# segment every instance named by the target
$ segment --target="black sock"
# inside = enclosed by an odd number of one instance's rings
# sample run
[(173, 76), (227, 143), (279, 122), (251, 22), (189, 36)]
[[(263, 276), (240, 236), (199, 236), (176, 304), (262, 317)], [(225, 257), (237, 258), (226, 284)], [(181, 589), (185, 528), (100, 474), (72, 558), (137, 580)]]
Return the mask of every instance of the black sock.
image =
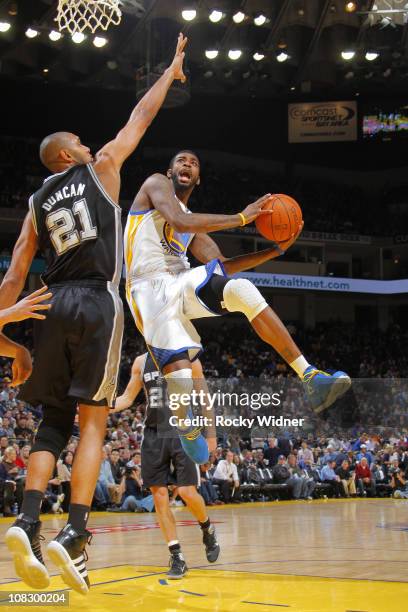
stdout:
[(201, 523), (200, 521), (199, 524), (202, 530), (206, 530), (210, 527), (211, 523), (211, 522), (208, 516), (205, 522)]
[(90, 506), (80, 504), (70, 503), (69, 508), (68, 523), (72, 525), (73, 529), (79, 533), (83, 533), (85, 531), (87, 522), (89, 516)]
[(176, 554), (181, 552), (181, 547), (179, 542), (173, 544), (168, 547), (170, 552), (170, 554)]
[(44, 497), (44, 493), (38, 490), (25, 490), (24, 492), (22, 505), (20, 512), (36, 521), (39, 519), (41, 504)]

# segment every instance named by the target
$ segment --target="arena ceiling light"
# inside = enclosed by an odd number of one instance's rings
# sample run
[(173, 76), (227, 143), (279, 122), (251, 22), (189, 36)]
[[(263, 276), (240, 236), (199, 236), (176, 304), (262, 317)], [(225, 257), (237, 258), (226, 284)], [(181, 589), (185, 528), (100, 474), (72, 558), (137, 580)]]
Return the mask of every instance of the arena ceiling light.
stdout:
[(196, 18), (197, 14), (197, 11), (194, 9), (186, 9), (182, 11), (182, 18), (186, 21), (192, 21)]
[(231, 60), (235, 61), (237, 60), (241, 57), (242, 53), (242, 51), (238, 49), (232, 49), (228, 51), (228, 56)]
[(341, 55), (344, 60), (348, 61), (352, 60), (355, 56), (355, 51), (351, 50), (345, 50), (341, 52)]
[(3, 33), (7, 32), (11, 27), (11, 24), (8, 22), (0, 22), (0, 32)]
[(62, 35), (59, 31), (53, 30), (49, 33), (49, 39), (54, 42), (55, 42), (61, 39)]
[(288, 53), (282, 50), (280, 50), (277, 54), (276, 58), (278, 62), (282, 63), (283, 62), (287, 61), (289, 57)]
[(218, 55), (218, 50), (214, 49), (212, 50), (206, 50), (205, 53), (206, 58), (211, 60), (215, 59)]
[(31, 39), (37, 37), (39, 33), (38, 31), (34, 29), (29, 27), (26, 31), (25, 33), (26, 37), (31, 38)]
[(81, 44), (85, 39), (85, 35), (81, 32), (75, 32), (71, 37), (73, 42), (77, 44)]
[(253, 55), (253, 59), (256, 61), (261, 61), (266, 56), (262, 53), (256, 52)]
[(245, 14), (241, 11), (239, 11), (233, 15), (233, 21), (237, 24), (239, 24), (243, 22), (245, 18)]
[(266, 16), (262, 14), (258, 14), (254, 19), (254, 24), (257, 26), (261, 26), (265, 24), (267, 20)]
[(379, 53), (375, 51), (367, 51), (365, 54), (365, 59), (368, 61), (372, 61), (376, 60), (379, 56)]
[(98, 48), (100, 48), (104, 47), (107, 43), (108, 42), (107, 38), (99, 36), (95, 36), (93, 42), (94, 46)]
[(357, 6), (356, 2), (350, 1), (349, 1), (345, 3), (345, 11), (351, 13), (357, 10)]
[(209, 16), (210, 21), (214, 23), (218, 23), (222, 19), (224, 15), (222, 12), (223, 11), (215, 10), (216, 9), (212, 10)]

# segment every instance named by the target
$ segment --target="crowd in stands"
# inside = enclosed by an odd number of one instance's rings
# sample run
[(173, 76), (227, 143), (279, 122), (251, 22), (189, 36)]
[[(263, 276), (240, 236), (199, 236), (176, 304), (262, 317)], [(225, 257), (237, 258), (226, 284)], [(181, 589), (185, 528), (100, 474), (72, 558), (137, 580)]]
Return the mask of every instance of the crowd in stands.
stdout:
[[(310, 231), (335, 232), (354, 234), (384, 235), (405, 234), (408, 230), (406, 210), (406, 185), (385, 184), (377, 198), (367, 197), (359, 187), (343, 182), (339, 185), (324, 179), (315, 180), (276, 174), (272, 172), (235, 169), (228, 170), (215, 164), (204, 162), (202, 166), (202, 183), (195, 191), (191, 200), (191, 208), (198, 211), (234, 213), (264, 193), (286, 193), (296, 198), (302, 207), (306, 229)], [(0, 197), (0, 207), (26, 208), (29, 195), (39, 187), (47, 173), (38, 159), (38, 141), (2, 137), (0, 149), (0, 179), (2, 186)], [(139, 187), (151, 173), (167, 171), (168, 159), (146, 159), (141, 152), (127, 162), (123, 172), (121, 193), (125, 214)], [(393, 214), (384, 214), (384, 208), (389, 204)], [(97, 151), (98, 145), (90, 143), (93, 151)]]
[[(211, 456), (209, 464), (202, 466), (200, 491), (208, 505), (232, 502), (283, 499), (309, 499), (324, 496), (338, 497), (388, 495), (408, 498), (408, 433), (407, 424), (408, 388), (402, 379), (408, 375), (407, 359), (401, 351), (407, 340), (407, 332), (395, 326), (384, 332), (368, 333), (363, 329), (336, 323), (317, 325), (314, 330), (304, 330), (292, 324), (287, 326), (309, 359), (323, 367), (340, 365), (354, 377), (357, 410), (347, 425), (335, 419), (325, 421), (314, 416), (305, 402), (303, 389), (284, 363), (274, 354), (243, 324), (238, 330), (232, 327), (201, 331), (205, 348), (202, 360), (207, 380), (227, 385), (228, 390), (240, 390), (251, 381), (259, 391), (277, 385), (285, 390), (279, 414), (292, 417), (305, 416), (305, 427), (279, 428), (250, 432), (237, 426), (218, 430), (218, 448)], [(153, 499), (141, 480), (140, 452), (143, 430), (144, 400), (142, 393), (131, 408), (110, 415), (99, 477), (93, 504), (95, 509), (144, 512), (153, 510)], [(16, 514), (21, 504), (28, 457), (42, 410), (18, 400), (18, 390), (10, 386), (11, 376), (10, 361), (0, 358), (0, 507), (4, 515)], [(77, 446), (79, 431), (76, 423), (72, 438), (60, 458), (47, 490), (43, 511), (58, 512), (68, 509), (71, 467)], [(132, 333), (125, 336), (122, 364), (121, 389), (126, 384), (133, 358), (145, 351), (142, 339), (133, 332), (133, 327), (129, 324)], [(16, 326), (17, 339), (29, 346), (30, 342), (29, 324)], [(252, 415), (250, 409), (232, 405), (228, 414)], [(177, 488), (172, 485), (173, 504), (183, 503), (177, 498)]]

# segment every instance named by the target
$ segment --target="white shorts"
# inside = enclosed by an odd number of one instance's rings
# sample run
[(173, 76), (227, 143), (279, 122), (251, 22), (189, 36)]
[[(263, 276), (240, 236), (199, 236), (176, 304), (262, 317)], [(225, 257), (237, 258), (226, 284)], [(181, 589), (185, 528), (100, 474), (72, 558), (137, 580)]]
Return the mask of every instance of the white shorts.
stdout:
[(127, 300), (139, 331), (143, 334), (146, 343), (152, 356), (157, 363), (158, 367), (162, 368), (174, 355), (187, 351), (191, 360), (195, 359), (202, 350), (201, 339), (191, 321), (193, 319), (220, 315), (208, 308), (197, 295), (199, 291), (211, 278), (215, 274), (227, 276), (220, 260), (213, 260), (204, 266), (200, 266), (175, 275), (165, 274), (149, 279), (142, 279), (133, 283), (127, 290)]

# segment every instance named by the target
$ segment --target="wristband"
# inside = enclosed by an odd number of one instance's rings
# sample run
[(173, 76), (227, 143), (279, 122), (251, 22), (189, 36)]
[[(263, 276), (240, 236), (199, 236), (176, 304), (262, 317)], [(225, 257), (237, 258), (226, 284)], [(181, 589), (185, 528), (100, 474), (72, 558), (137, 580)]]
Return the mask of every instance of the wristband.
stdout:
[(244, 215), (241, 212), (237, 214), (240, 216), (242, 222), (241, 226), (245, 226), (247, 222), (247, 221)]

